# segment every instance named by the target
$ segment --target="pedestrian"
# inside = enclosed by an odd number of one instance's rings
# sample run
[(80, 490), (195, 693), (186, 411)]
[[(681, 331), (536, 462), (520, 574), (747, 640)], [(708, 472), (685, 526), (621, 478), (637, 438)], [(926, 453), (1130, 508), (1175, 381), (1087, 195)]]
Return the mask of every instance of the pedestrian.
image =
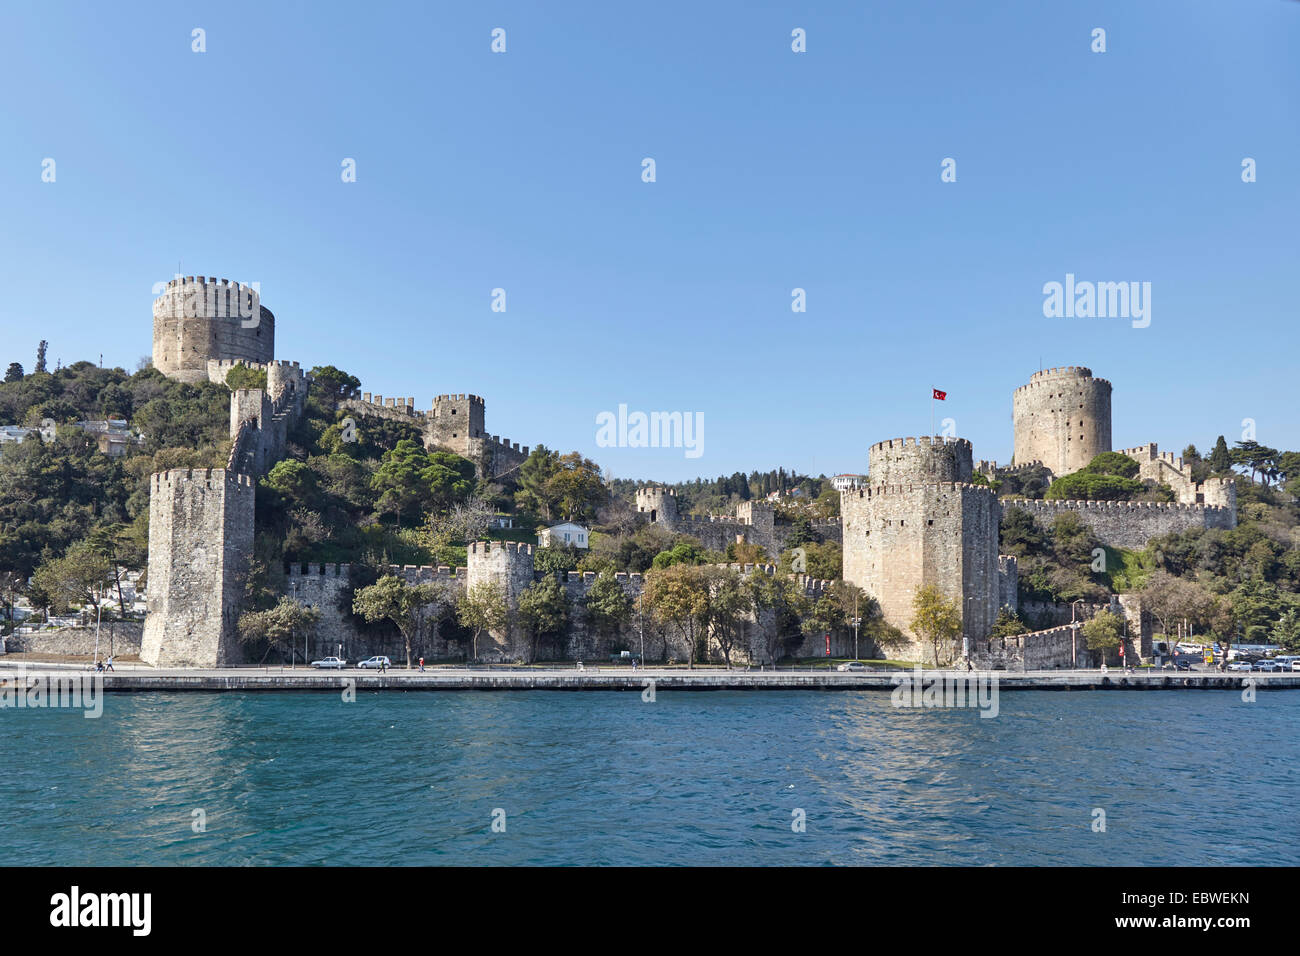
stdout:
[(425, 671), (424, 662), (424, 658), (420, 656), (419, 661), (419, 671), (423, 673)]
[(113, 663), (113, 659), (111, 655), (107, 659), (105, 663), (105, 671), (114, 671)]

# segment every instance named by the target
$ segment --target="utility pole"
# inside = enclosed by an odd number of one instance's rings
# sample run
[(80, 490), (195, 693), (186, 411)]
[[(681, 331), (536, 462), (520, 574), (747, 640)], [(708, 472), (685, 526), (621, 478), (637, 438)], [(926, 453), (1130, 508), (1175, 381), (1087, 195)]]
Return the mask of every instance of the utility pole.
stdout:
[(643, 594), (638, 593), (638, 612), (640, 636), (641, 654), (641, 667), (645, 666), (644, 622), (643, 607)]

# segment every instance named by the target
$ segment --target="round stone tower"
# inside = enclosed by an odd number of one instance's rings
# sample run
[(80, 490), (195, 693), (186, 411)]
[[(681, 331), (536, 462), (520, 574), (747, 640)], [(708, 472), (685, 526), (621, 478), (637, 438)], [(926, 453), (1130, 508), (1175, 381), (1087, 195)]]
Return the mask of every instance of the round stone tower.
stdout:
[(659, 523), (670, 530), (677, 526), (679, 519), (678, 504), (673, 490), (662, 486), (649, 486), (636, 489), (635, 504), (637, 512), (645, 515), (649, 523)]
[(869, 448), (869, 466), (868, 485), (873, 486), (931, 482), (970, 482), (973, 471), (973, 452), (971, 443), (965, 439), (960, 439), (924, 436), (918, 439), (910, 437), (879, 442)]
[(193, 384), (208, 380), (208, 360), (240, 360), (258, 365), (270, 362), (274, 356), (274, 315), (260, 304), (259, 294), (251, 287), (228, 280), (200, 276), (173, 279), (153, 304), (153, 366), (170, 378)]
[(1083, 367), (1062, 367), (1036, 372), (1027, 384), (1016, 389), (1013, 395), (1014, 464), (1026, 464), (1035, 460), (1043, 462), (1057, 477), (1085, 467), (1098, 454), (1112, 450), (1111, 383), (1104, 379), (1094, 378), (1090, 369)]
[[(964, 636), (972, 642), (988, 638), (1000, 608), (998, 548), (1001, 508), (995, 494), (986, 486), (971, 484), (973, 450), (969, 441), (907, 438), (881, 442), (871, 447), (869, 485), (842, 492), (843, 577), (876, 599), (886, 621), (902, 630), (912, 641), (908, 647), (890, 651), (903, 659), (930, 660), (933, 652), (911, 630), (914, 597), (919, 586), (933, 585), (960, 607)], [(960, 642), (950, 652), (960, 654)], [(941, 660), (950, 651), (941, 649)]]

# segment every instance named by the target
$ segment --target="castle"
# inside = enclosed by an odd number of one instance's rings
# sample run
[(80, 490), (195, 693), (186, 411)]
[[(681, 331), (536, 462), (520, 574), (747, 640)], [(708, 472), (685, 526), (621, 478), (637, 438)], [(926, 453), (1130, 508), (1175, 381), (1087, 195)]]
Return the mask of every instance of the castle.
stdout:
[[(1197, 527), (1235, 527), (1236, 489), (1231, 477), (1195, 482), (1186, 463), (1150, 444), (1123, 451), (1138, 461), (1140, 476), (1166, 483), (1179, 499), (1172, 503), (1036, 500), (999, 501), (988, 484), (975, 482), (976, 473), (992, 478), (1034, 466), (1057, 476), (1078, 470), (1111, 446), (1111, 384), (1079, 366), (1040, 371), (1013, 393), (1015, 463), (1007, 469), (974, 458), (966, 439), (905, 437), (878, 442), (868, 450), (868, 479), (841, 491), (841, 518), (811, 523), (815, 535), (842, 544), (844, 577), (877, 599), (885, 619), (912, 640), (897, 656), (919, 660), (925, 651), (910, 629), (913, 595), (922, 584), (932, 584), (961, 606), (963, 639), (975, 660), (1000, 665), (1062, 666), (1079, 662), (1077, 634), (1055, 628), (997, 642), (988, 639), (1001, 608), (1017, 608), (1016, 561), (997, 552), (1003, 508), (1019, 507), (1047, 526), (1062, 512), (1076, 512), (1106, 545), (1140, 549), (1155, 535)], [(154, 364), (163, 374), (183, 382), (222, 381), (236, 364), (266, 371), (266, 389), (233, 389), (230, 422), (231, 449), (226, 468), (177, 469), (153, 475), (150, 486), (149, 604), (140, 657), (157, 666), (222, 666), (242, 660), (236, 626), (253, 549), (256, 484), (287, 452), (287, 433), (302, 416), (312, 379), (297, 364), (274, 359), (274, 317), (250, 286), (213, 278), (174, 279), (154, 304)], [(504, 475), (526, 460), (530, 449), (486, 433), (484, 399), (472, 394), (440, 394), (428, 412), (416, 411), (413, 400), (355, 392), (339, 406), (359, 416), (404, 421), (419, 427), (426, 449), (445, 448), (474, 462), (481, 478)], [(683, 516), (672, 489), (651, 485), (635, 491), (635, 507), (644, 520), (697, 538), (713, 551), (741, 541), (759, 545), (774, 559), (787, 548), (794, 528), (767, 501), (741, 501), (734, 515)], [(467, 568), (393, 568), (411, 581), (442, 581), (453, 595), (484, 581), (500, 585), (512, 610), (519, 594), (537, 579), (531, 544), (475, 542), (468, 549)], [(355, 630), (338, 604), (352, 577), (346, 564), (291, 568), (289, 593), (325, 611), (317, 648), (375, 652), (375, 640)], [(759, 616), (748, 629), (741, 654), (753, 662), (774, 659), (775, 621)], [(613, 639), (628, 644), (631, 634), (592, 636), (577, 614), (564, 651), (569, 656), (596, 656)], [(519, 657), (522, 635), (512, 614), (509, 624), (479, 651), (485, 658)], [(575, 608), (591, 587), (596, 575), (570, 573), (563, 586)], [(639, 574), (616, 575), (630, 598), (639, 598), (643, 583)], [(820, 596), (827, 583), (799, 577), (805, 595)], [(743, 574), (776, 573), (773, 566), (732, 565)]]
[[(659, 524), (670, 532), (687, 534), (697, 538), (708, 549), (724, 552), (729, 544), (745, 542), (761, 546), (774, 558), (784, 551), (795, 527), (789, 522), (777, 518), (774, 505), (766, 501), (755, 500), (739, 502), (735, 515), (717, 516), (681, 515), (674, 489), (658, 486), (646, 486), (635, 491), (635, 509), (649, 522)], [(810, 521), (811, 530), (824, 540), (841, 541), (841, 522), (835, 518)]]
[[(1025, 499), (999, 500), (987, 483), (974, 482), (977, 473), (988, 479), (1033, 469), (1046, 472), (1048, 479), (1083, 469), (1096, 455), (1112, 450), (1111, 384), (1082, 366), (1041, 370), (1013, 392), (1014, 462), (1006, 468), (989, 461), (974, 462), (972, 444), (964, 439), (902, 437), (879, 442), (869, 448), (867, 480), (841, 490), (841, 518), (816, 529), (825, 539), (842, 541), (843, 577), (877, 600), (886, 621), (902, 630), (911, 643), (889, 652), (900, 659), (923, 660), (926, 650), (909, 627), (918, 586), (932, 584), (961, 607), (963, 642), (977, 661), (988, 665), (1067, 666), (1079, 660), (1078, 636), (1056, 627), (999, 642), (988, 641), (1001, 608), (1018, 611), (1018, 569), (1014, 556), (998, 554), (1000, 521), (1006, 508), (1020, 508), (1046, 528), (1062, 513), (1076, 513), (1105, 545), (1138, 550), (1156, 536), (1198, 528), (1236, 527), (1235, 480), (1216, 476), (1197, 484), (1187, 464), (1152, 443), (1122, 451), (1139, 463), (1139, 477), (1167, 484), (1179, 499), (1175, 502), (1084, 501)], [(741, 502), (735, 516), (682, 517), (671, 489), (650, 486), (636, 491), (636, 510), (669, 530), (693, 535), (717, 551), (735, 539), (760, 544), (775, 558), (785, 546), (770, 506), (760, 502)], [(1116, 607), (1137, 607), (1131, 598), (1116, 600)], [(1135, 649), (1149, 648), (1149, 631)]]

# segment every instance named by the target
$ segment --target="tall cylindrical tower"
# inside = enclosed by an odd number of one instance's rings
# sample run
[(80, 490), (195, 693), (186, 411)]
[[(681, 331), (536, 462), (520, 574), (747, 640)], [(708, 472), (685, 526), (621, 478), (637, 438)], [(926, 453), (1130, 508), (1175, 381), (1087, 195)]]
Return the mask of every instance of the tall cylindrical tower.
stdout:
[(1085, 367), (1061, 367), (1036, 372), (1027, 384), (1016, 389), (1013, 395), (1014, 464), (1025, 464), (1036, 460), (1041, 461), (1057, 476), (1077, 471), (1085, 466), (1098, 454), (1112, 450), (1111, 398), (1112, 386), (1109, 381), (1093, 377), (1091, 370)]
[(970, 441), (963, 439), (924, 436), (920, 438), (909, 437), (886, 440), (872, 445), (869, 450), (868, 485), (874, 486), (932, 482), (970, 482), (973, 470), (973, 450)]
[(201, 276), (173, 279), (154, 303), (153, 365), (168, 377), (193, 384), (208, 380), (207, 364), (209, 360), (240, 360), (257, 364), (269, 363), (274, 357), (274, 315), (260, 304), (260, 297), (253, 287), (228, 280)]

